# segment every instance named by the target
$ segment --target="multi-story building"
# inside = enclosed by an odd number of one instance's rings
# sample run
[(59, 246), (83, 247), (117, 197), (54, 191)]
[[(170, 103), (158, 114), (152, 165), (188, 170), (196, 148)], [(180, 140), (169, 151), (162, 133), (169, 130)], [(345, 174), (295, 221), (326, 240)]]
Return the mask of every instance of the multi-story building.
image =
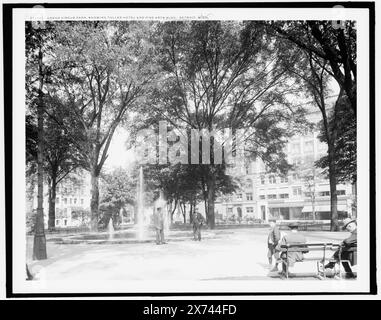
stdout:
[[(56, 189), (55, 222), (55, 227), (62, 227), (79, 226), (88, 223), (89, 216), (85, 213), (90, 210), (90, 202), (91, 198), (90, 189), (90, 178), (88, 174), (83, 173), (81, 174), (72, 174), (58, 184)], [(44, 184), (44, 198), (43, 202), (45, 227), (47, 228), (48, 224), (49, 198), (49, 189), (47, 184)], [(37, 187), (35, 184), (33, 195), (27, 203), (27, 210), (32, 209), (34, 212), (37, 208)]]
[[(269, 172), (261, 160), (251, 162), (246, 166), (244, 174), (238, 174), (233, 170), (229, 173), (236, 176), (240, 182), (240, 190), (231, 196), (218, 199), (216, 203), (217, 216), (225, 220), (233, 217), (244, 220), (251, 220), (255, 219), (266, 221), (271, 218), (282, 220), (330, 220), (330, 191), (329, 180), (323, 175), (319, 169), (314, 167), (314, 162), (327, 153), (327, 145), (319, 140), (317, 131), (308, 134), (295, 136), (289, 140), (285, 151), (289, 163), (294, 165), (295, 170), (291, 171), (286, 175), (282, 176)], [(339, 218), (353, 214), (352, 209), (354, 198), (352, 194), (352, 184), (337, 184), (338, 206)], [(320, 114), (316, 112), (309, 115), (310, 121), (318, 121)]]
[(90, 189), (90, 183), (88, 175), (86, 175), (80, 179), (82, 180), (76, 181), (66, 180), (57, 187), (56, 204), (56, 216), (55, 225), (56, 227), (77, 226), (88, 223), (89, 216), (85, 212), (90, 210), (90, 202), (91, 198)]

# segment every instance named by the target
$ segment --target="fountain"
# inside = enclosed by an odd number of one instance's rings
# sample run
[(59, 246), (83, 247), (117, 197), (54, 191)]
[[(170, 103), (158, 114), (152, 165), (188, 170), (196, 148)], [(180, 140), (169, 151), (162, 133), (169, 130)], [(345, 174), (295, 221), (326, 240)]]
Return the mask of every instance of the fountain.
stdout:
[[(159, 207), (162, 208), (164, 216), (164, 224), (165, 236), (169, 235), (169, 221), (167, 209), (167, 202), (163, 192), (161, 191), (158, 199), (156, 199), (155, 203), (149, 207), (145, 206), (143, 168), (140, 166), (137, 187), (136, 216), (135, 225), (119, 229), (121, 230), (114, 230), (113, 221), (112, 216), (110, 219), (107, 227), (108, 231), (100, 233), (93, 233), (74, 235), (55, 239), (56, 242), (62, 244), (89, 243), (134, 243), (155, 242), (155, 234), (153, 230), (149, 231), (149, 225), (150, 221), (149, 217), (153, 210), (155, 210)], [(171, 235), (174, 238), (189, 238), (189, 231), (177, 232), (175, 236)], [(124, 214), (120, 211), (120, 215)]]
[(109, 240), (113, 239), (114, 237), (114, 229), (112, 216), (109, 220), (108, 226), (108, 230)]

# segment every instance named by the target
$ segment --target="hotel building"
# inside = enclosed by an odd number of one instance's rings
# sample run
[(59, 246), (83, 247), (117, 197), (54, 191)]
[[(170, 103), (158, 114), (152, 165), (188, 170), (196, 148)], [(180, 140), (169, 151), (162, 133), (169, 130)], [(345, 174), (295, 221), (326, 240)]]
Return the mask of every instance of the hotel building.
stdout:
[[(261, 160), (251, 162), (247, 165), (243, 174), (232, 170), (229, 173), (239, 180), (240, 188), (234, 195), (217, 198), (215, 206), (217, 220), (224, 220), (235, 219), (245, 221), (268, 221), (271, 217), (278, 220), (309, 221), (313, 220), (330, 221), (330, 188), (328, 178), (322, 174), (321, 169), (314, 167), (313, 163), (327, 153), (327, 145), (318, 139), (318, 132), (311, 132), (305, 135), (298, 135), (289, 140), (285, 152), (289, 163), (294, 165), (296, 169), (290, 172), (284, 177), (267, 171), (265, 166)], [(337, 184), (338, 203), (337, 207), (340, 219), (348, 215), (355, 215), (355, 197), (352, 191), (352, 184)], [(319, 112), (311, 112), (309, 116), (310, 121), (318, 122), (321, 116)]]

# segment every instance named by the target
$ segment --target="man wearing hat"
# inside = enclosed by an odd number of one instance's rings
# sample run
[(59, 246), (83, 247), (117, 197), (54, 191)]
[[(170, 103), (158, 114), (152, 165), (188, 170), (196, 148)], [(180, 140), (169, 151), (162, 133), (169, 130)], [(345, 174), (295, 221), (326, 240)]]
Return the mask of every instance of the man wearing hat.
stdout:
[(278, 269), (279, 251), (277, 250), (277, 246), (280, 240), (281, 236), (278, 226), (276, 224), (276, 220), (274, 219), (269, 219), (270, 228), (271, 228), (269, 233), (268, 236), (267, 242), (268, 246), (268, 257), (269, 265), (272, 266), (272, 257), (274, 256), (275, 260), (275, 264), (274, 268), (271, 269), (271, 273), (272, 272), (278, 271)]
[[(301, 245), (306, 244), (306, 239), (303, 234), (302, 234), (298, 232), (298, 228), (299, 226), (297, 222), (293, 222), (288, 225), (288, 226), (291, 230), (291, 232), (285, 235), (281, 240), (278, 245), (278, 250), (280, 251), (282, 245)], [(293, 267), (295, 262), (303, 261), (304, 255), (303, 257), (303, 252), (287, 252), (288, 267)], [(284, 262), (282, 266), (283, 273), (287, 272), (286, 271), (286, 267), (287, 267)], [(282, 258), (286, 258), (286, 251), (281, 254)], [(306, 251), (307, 253), (307, 248)]]
[(193, 232), (194, 240), (197, 241), (201, 241), (201, 228), (205, 221), (204, 217), (198, 212), (198, 208), (196, 207), (192, 217), (193, 227)]
[(164, 244), (166, 243), (164, 239), (164, 219), (162, 210), (159, 206), (154, 213), (153, 217), (153, 221), (156, 233), (156, 243), (157, 245)]
[[(354, 260), (354, 264), (358, 264), (357, 263), (356, 259), (352, 259), (354, 254), (353, 248), (357, 247), (357, 221), (350, 218), (345, 218), (343, 221), (343, 229), (348, 231), (351, 233), (349, 237), (344, 240), (340, 245), (341, 247), (341, 260)], [(334, 254), (332, 258), (337, 261), (330, 262), (323, 268), (333, 269), (335, 265), (339, 260), (340, 250), (337, 250)], [(351, 278), (354, 277), (350, 266), (347, 262), (343, 262), (343, 266), (347, 274), (347, 277)]]

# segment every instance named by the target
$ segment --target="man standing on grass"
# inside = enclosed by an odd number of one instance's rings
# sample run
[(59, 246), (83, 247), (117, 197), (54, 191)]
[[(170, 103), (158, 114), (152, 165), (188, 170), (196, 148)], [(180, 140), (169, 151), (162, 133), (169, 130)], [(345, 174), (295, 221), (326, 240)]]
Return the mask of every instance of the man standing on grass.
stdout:
[(274, 268), (271, 269), (271, 272), (279, 271), (278, 270), (279, 250), (278, 252), (277, 248), (276, 248), (279, 242), (281, 237), (280, 232), (275, 219), (271, 219), (269, 220), (270, 228), (270, 233), (268, 234), (268, 238), (267, 242), (268, 246), (268, 259), (270, 267), (272, 267), (273, 255), (275, 259), (275, 264)]
[(156, 233), (156, 245), (165, 244), (164, 237), (164, 219), (162, 211), (161, 207), (157, 208), (153, 218), (154, 218), (154, 225)]
[(197, 207), (192, 217), (193, 226), (193, 230), (194, 240), (197, 241), (201, 241), (201, 228), (202, 226), (205, 221), (204, 217), (199, 213)]

